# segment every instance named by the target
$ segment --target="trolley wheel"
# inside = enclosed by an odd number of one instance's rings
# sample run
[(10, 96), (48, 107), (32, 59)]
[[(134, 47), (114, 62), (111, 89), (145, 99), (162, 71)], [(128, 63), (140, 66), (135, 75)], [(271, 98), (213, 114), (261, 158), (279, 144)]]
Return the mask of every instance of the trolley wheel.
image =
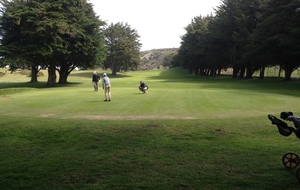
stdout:
[[(284, 154), (282, 158), (282, 162), (285, 167), (290, 169), (295, 168), (300, 164), (297, 161), (296, 163), (296, 159), (300, 158), (299, 157), (298, 154), (297, 154), (293, 152), (288, 152)], [(300, 176), (300, 173), (299, 174)]]
[(297, 168), (296, 172), (296, 176), (299, 182), (300, 182), (300, 168)]

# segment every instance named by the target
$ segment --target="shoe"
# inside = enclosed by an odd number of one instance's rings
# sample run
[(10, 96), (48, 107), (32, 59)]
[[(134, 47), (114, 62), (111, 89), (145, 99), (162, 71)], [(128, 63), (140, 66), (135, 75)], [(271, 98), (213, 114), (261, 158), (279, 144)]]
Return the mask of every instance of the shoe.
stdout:
[(110, 98), (109, 101), (111, 101)]
[(103, 101), (107, 101), (107, 99), (106, 99)]

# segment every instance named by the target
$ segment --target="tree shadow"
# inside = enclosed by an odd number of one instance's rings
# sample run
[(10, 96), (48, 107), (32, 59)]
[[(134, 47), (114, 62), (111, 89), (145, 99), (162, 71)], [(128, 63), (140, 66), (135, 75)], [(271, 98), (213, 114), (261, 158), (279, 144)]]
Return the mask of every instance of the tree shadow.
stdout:
[[(111, 73), (103, 71), (104, 72), (97, 72), (101, 78), (103, 77), (103, 73), (107, 73), (108, 77), (111, 78), (122, 78), (133, 77), (129, 75), (124, 73), (117, 73), (116, 75), (112, 75)], [(92, 76), (93, 72), (89, 71), (84, 72), (86, 71), (82, 72), (71, 73), (70, 76), (79, 77), (88, 78), (92, 78)]]
[(73, 82), (69, 82), (65, 84), (57, 84), (54, 86), (50, 86), (52, 87), (47, 86), (46, 82), (18, 82), (12, 83), (8, 82), (10, 83), (1, 83), (0, 85), (0, 89), (13, 88), (36, 88), (40, 89), (47, 88), (53, 88), (68, 87), (72, 87), (80, 84), (82, 83)]
[(210, 89), (233, 90), (241, 90), (253, 91), (253, 92), (257, 91), (265, 93), (271, 93), (287, 95), (296, 96), (300, 96), (300, 80), (284, 81), (278, 78), (269, 78), (261, 79), (253, 77), (252, 79), (232, 78), (232, 76), (228, 76), (224, 75), (216, 77), (205, 76), (199, 75), (193, 75), (189, 74), (187, 70), (174, 68), (176, 69), (171, 69), (163, 71), (159, 74), (160, 75), (147, 77), (147, 79), (152, 80), (157, 80), (162, 83), (178, 83), (195, 84), (199, 84), (199, 88), (204, 89)]
[[(11, 88), (40, 88), (38, 89), (47, 88), (52, 88), (69, 87), (73, 87), (83, 83), (77, 82), (68, 82), (64, 84), (60, 84), (58, 83), (54, 85), (56, 86), (47, 86), (47, 82), (43, 81), (39, 82), (8, 82), (0, 83), (0, 89)], [(92, 78), (92, 72), (88, 71), (83, 71), (85, 72), (81, 72), (71, 73), (68, 78), (71, 77), (75, 77)], [(107, 73), (109, 77), (109, 78), (113, 79), (114, 78), (119, 79), (117, 78), (122, 78), (133, 77), (124, 73), (119, 73), (116, 75), (112, 75), (109, 73)], [(102, 79), (102, 77), (102, 73), (100, 73), (99, 74)], [(30, 78), (30, 77), (31, 76), (27, 77)]]
[(16, 82), (10, 83), (12, 82), (8, 82), (6, 83), (1, 83), (0, 85), (0, 89), (9, 88), (47, 88), (46, 83), (44, 82)]

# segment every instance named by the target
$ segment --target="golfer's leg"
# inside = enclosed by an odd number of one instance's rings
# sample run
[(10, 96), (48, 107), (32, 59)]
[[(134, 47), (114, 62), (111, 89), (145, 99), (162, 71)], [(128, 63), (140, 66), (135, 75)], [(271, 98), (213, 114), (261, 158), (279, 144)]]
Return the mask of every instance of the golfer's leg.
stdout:
[(107, 100), (107, 87), (105, 87), (105, 100)]
[(95, 91), (98, 91), (98, 82), (95, 82)]
[(107, 87), (109, 100), (111, 100), (111, 96), (110, 87), (111, 86)]
[(94, 91), (96, 91), (96, 83), (94, 82), (93, 81)]

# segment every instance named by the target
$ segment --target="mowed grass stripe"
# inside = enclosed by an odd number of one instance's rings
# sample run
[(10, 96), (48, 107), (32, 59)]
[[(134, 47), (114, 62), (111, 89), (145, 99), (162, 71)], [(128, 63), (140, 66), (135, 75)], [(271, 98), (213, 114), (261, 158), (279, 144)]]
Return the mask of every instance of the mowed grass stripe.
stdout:
[(97, 116), (103, 116), (98, 118), (103, 120), (106, 116), (124, 118), (128, 117), (133, 118), (167, 118), (178, 118), (185, 119), (192, 118), (196, 119), (207, 118), (220, 117), (224, 118), (229, 117), (248, 117), (250, 115), (267, 113), (271, 109), (282, 110), (286, 110), (286, 104), (295, 103), (300, 103), (298, 98), (291, 96), (282, 95), (249, 90), (212, 88), (202, 80), (198, 83), (194, 82), (195, 79), (190, 83), (150, 81), (150, 88), (148, 94), (143, 94), (137, 90), (138, 83), (132, 83), (132, 77), (127, 78), (117, 79), (112, 78), (112, 102), (103, 102), (104, 94), (100, 84), (100, 89), (98, 93), (93, 92), (91, 84), (89, 80), (85, 79), (83, 84), (73, 87), (46, 88), (26, 91), (9, 95), (10, 98), (0, 100), (4, 108), (0, 112), (2, 114), (10, 114), (10, 112), (21, 115), (36, 116), (53, 114), (57, 117), (67, 117), (76, 116), (80, 117)]

